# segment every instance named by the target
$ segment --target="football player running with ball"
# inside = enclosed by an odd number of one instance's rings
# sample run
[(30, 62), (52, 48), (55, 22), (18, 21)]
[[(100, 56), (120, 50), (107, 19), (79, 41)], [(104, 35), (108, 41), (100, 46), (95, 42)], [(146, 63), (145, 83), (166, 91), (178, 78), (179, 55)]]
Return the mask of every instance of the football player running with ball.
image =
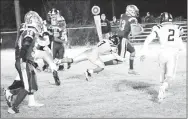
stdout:
[(172, 22), (173, 20), (172, 15), (166, 12), (165, 12), (161, 14), (161, 18), (160, 20), (161, 24), (153, 27), (151, 34), (146, 38), (143, 48), (141, 51), (141, 55), (140, 59), (142, 62), (145, 58), (145, 55), (148, 48), (148, 44), (154, 39), (157, 37), (159, 39), (161, 47), (160, 48), (160, 52), (158, 57), (159, 65), (161, 69), (160, 75), (160, 79), (161, 85), (159, 91), (158, 98), (159, 100), (157, 101), (161, 102), (165, 97), (165, 92), (167, 88), (168, 88), (171, 81), (175, 78), (176, 70), (178, 55), (181, 50), (184, 50), (183, 42), (181, 37), (183, 33), (183, 30), (181, 26), (173, 24)]
[(138, 33), (140, 33), (144, 30), (143, 29), (138, 23), (136, 18), (139, 16), (139, 9), (134, 5), (129, 5), (126, 7), (126, 11), (125, 13), (121, 15), (120, 22), (119, 30), (118, 31), (118, 36), (119, 36), (121, 40), (119, 45), (118, 46), (118, 52), (119, 56), (124, 57), (125, 59), (126, 51), (130, 52), (129, 64), (130, 66), (128, 73), (131, 74), (137, 75), (138, 73), (134, 71), (134, 66), (133, 68), (135, 55), (135, 50), (134, 46), (130, 43), (129, 36), (130, 32), (133, 35), (138, 35), (133, 32), (133, 27), (135, 26), (139, 26), (137, 27), (141, 29), (142, 30)]

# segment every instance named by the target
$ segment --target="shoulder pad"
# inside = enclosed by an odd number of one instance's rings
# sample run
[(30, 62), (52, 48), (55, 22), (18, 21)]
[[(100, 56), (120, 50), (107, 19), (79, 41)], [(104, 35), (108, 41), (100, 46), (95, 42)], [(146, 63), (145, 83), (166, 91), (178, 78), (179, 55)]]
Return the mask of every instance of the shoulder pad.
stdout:
[(156, 31), (160, 29), (162, 26), (158, 25), (154, 26), (153, 25), (152, 31)]
[(178, 28), (181, 32), (183, 29), (183, 27), (179, 25), (177, 25)]

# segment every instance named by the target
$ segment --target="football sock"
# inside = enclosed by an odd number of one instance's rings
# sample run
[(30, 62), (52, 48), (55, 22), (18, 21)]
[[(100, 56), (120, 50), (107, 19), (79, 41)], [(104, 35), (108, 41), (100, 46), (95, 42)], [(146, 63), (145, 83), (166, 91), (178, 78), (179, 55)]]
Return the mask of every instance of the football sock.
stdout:
[(130, 59), (129, 61), (130, 69), (133, 70), (133, 66), (134, 60)]
[(103, 68), (98, 67), (94, 69), (93, 68), (93, 73), (98, 73), (102, 71), (103, 70), (105, 69)]

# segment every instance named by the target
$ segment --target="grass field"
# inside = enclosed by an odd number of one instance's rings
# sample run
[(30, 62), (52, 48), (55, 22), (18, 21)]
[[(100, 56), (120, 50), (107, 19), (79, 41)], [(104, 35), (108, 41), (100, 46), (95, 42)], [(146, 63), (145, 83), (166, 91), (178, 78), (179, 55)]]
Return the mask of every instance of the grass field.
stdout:
[[(178, 64), (176, 77), (170, 89), (168, 90), (166, 99), (161, 103), (157, 103), (157, 99), (159, 84), (159, 69), (157, 61), (157, 57), (159, 52), (159, 45), (154, 44), (150, 45), (147, 59), (143, 63), (139, 61), (139, 57), (136, 58), (135, 63), (135, 70), (139, 72), (140, 76), (134, 76), (127, 73), (129, 68), (128, 57), (126, 62), (123, 64), (106, 67), (104, 71), (98, 74), (92, 76), (91, 80), (86, 82), (83, 73), (87, 68), (91, 68), (94, 66), (87, 61), (72, 66), (71, 69), (59, 72), (62, 85), (58, 87), (54, 85), (49, 84), (49, 81), (53, 81), (52, 74), (44, 72), (38, 73), (38, 81), (39, 89), (36, 94), (36, 99), (40, 102), (45, 104), (44, 106), (39, 108), (33, 107), (32, 108), (27, 106), (27, 97), (20, 106), (20, 113), (13, 115), (7, 113), (7, 106), (3, 95), (1, 95), (1, 118), (44, 118), (48, 117), (55, 118), (118, 118), (186, 118), (186, 52), (181, 52)], [(14, 50), (3, 50), (1, 53), (1, 88), (6, 87), (12, 83), (16, 75), (16, 71), (14, 67)], [(66, 54), (67, 56), (72, 57), (85, 49), (84, 46), (80, 48), (67, 49)], [(135, 45), (136, 51), (140, 51), (141, 45)], [(126, 56), (129, 56), (128, 52)]]

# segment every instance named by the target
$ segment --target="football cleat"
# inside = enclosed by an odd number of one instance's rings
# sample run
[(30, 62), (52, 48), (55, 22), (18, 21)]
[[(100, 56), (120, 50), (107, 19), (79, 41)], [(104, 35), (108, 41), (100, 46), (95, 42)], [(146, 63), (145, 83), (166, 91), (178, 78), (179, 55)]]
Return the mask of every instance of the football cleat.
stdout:
[(164, 100), (165, 96), (165, 90), (164, 86), (161, 86), (159, 90), (158, 99), (159, 102), (162, 102)]
[(67, 69), (70, 69), (71, 67), (71, 63), (67, 63)]
[(53, 75), (55, 82), (55, 83), (58, 87), (60, 85), (60, 81), (59, 78), (58, 73), (59, 72), (55, 71), (54, 70)]
[(131, 69), (128, 71), (128, 74), (139, 75), (139, 73)]
[(19, 111), (17, 107), (11, 107), (8, 109), (8, 113), (12, 114), (19, 113)]
[(8, 90), (4, 90), (6, 102), (7, 102), (8, 107), (11, 107), (12, 106), (13, 94), (10, 93), (10, 90), (6, 89)]
[(91, 78), (91, 72), (90, 74), (88, 69), (85, 71), (86, 80), (87, 82), (90, 76)]

